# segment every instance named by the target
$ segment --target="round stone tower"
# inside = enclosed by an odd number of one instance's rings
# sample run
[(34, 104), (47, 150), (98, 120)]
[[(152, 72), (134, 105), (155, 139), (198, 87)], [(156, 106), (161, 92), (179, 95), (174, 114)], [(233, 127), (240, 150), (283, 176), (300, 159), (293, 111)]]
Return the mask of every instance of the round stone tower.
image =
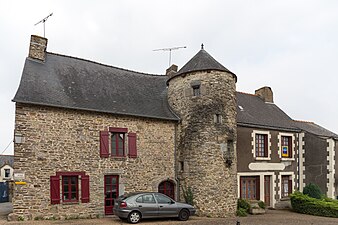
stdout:
[(172, 72), (168, 74), (169, 78), (167, 82), (168, 86), (168, 100), (170, 105), (173, 110), (181, 119), (178, 127), (177, 136), (177, 154), (178, 176), (180, 183), (180, 188), (181, 196), (188, 195), (191, 189), (193, 196), (193, 202), (198, 211), (199, 215), (215, 217), (225, 217), (229, 215), (235, 215), (237, 203), (236, 146), (236, 109), (237, 105), (236, 100), (236, 75), (223, 66), (204, 50), (202, 44), (202, 49), (185, 65), (176, 73)]

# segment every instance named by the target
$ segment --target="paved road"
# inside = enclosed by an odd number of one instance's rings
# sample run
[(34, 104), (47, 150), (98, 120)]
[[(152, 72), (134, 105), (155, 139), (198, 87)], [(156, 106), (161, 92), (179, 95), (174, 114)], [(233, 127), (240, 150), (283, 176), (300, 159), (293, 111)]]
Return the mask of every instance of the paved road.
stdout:
[[(209, 225), (207, 224), (215, 225), (236, 225), (237, 219), (240, 223), (240, 225), (338, 225), (338, 218), (334, 218), (320, 217), (301, 214), (296, 213), (285, 210), (269, 210), (266, 214), (262, 215), (249, 215), (248, 217), (234, 218), (225, 218), (219, 219), (211, 218), (191, 217), (189, 221), (183, 222), (172, 219), (150, 220), (144, 220), (139, 224), (144, 225)], [(19, 222), (15, 221), (9, 222), (5, 220), (5, 216), (3, 214), (11, 210), (10, 204), (4, 206), (2, 202), (0, 205), (0, 225), (60, 225), (64, 224), (79, 225), (93, 225), (97, 224), (104, 225), (125, 225), (128, 223), (120, 220), (116, 217), (108, 217), (100, 219), (77, 220), (49, 221), (21, 221)]]

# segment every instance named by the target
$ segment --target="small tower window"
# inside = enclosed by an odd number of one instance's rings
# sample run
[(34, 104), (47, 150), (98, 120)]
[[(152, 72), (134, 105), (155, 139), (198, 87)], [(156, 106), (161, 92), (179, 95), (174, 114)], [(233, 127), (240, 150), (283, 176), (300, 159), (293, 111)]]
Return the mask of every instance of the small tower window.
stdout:
[(200, 96), (200, 85), (196, 85), (192, 86), (193, 90), (193, 96)]
[(217, 124), (222, 124), (222, 115), (220, 114), (215, 114), (214, 117), (214, 122)]

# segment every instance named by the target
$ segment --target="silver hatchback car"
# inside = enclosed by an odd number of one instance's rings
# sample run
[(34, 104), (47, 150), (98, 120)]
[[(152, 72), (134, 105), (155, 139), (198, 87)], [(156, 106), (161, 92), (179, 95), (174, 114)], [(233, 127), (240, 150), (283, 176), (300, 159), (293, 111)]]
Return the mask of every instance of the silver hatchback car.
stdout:
[(135, 224), (139, 222), (143, 218), (177, 217), (178, 219), (183, 221), (188, 220), (190, 216), (195, 214), (196, 210), (194, 207), (188, 204), (177, 202), (165, 195), (160, 193), (146, 192), (142, 193), (132, 193), (127, 195), (123, 195), (118, 197), (115, 202), (113, 211), (115, 215), (122, 219), (127, 219), (129, 223)]

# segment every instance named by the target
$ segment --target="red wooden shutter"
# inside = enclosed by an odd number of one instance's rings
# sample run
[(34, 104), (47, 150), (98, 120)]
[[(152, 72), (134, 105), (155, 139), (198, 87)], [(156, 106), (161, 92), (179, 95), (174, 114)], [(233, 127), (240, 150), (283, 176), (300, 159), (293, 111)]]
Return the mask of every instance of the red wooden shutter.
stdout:
[(100, 131), (100, 155), (101, 157), (105, 157), (105, 158), (109, 157), (109, 131)]
[(89, 202), (89, 176), (87, 175), (83, 175), (85, 176), (81, 176), (81, 199), (82, 203), (86, 203)]
[(128, 156), (131, 158), (136, 158), (137, 156), (137, 152), (136, 137), (136, 133), (128, 133)]
[(59, 176), (50, 176), (50, 190), (51, 200), (51, 204), (60, 204), (60, 180)]

